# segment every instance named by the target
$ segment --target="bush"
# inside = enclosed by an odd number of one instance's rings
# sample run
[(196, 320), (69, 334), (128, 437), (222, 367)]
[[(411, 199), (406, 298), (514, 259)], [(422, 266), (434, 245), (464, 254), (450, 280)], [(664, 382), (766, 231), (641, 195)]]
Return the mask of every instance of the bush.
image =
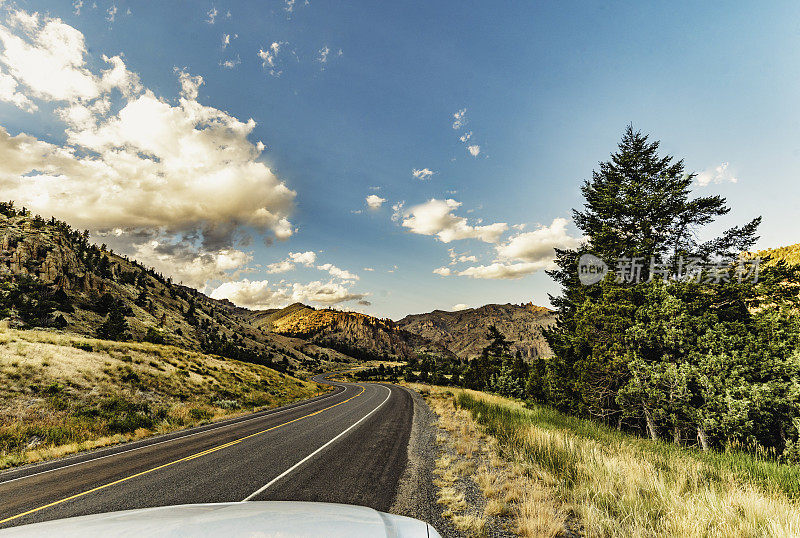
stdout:
[(190, 417), (196, 420), (208, 420), (212, 418), (213, 414), (209, 411), (205, 409), (199, 408), (191, 408), (189, 412)]

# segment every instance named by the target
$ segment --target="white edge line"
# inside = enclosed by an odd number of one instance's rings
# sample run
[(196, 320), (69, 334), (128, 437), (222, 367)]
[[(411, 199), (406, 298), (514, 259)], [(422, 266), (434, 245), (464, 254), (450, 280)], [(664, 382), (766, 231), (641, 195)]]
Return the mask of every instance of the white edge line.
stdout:
[[(210, 428), (185, 435), (175, 437), (129, 449), (61, 466), (3, 481), (0, 481), (0, 486), (13, 482), (76, 466), (101, 460), (107, 458), (121, 455), (166, 443), (189, 438), (198, 435), (214, 431), (227, 426), (245, 424), (252, 421), (267, 417), (271, 417), (287, 411), (295, 410), (304, 406), (324, 400), (335, 394), (327, 394), (317, 399), (299, 404), (285, 409), (279, 408), (271, 410), (265, 410), (265, 413), (236, 422), (235, 417), (227, 420), (223, 423), (219, 423)], [(73, 457), (79, 457), (84, 454), (79, 453)], [(13, 472), (13, 469), (7, 472)]]
[(279, 475), (240, 502), (249, 501), (292, 472), (336, 441), (369, 417), (384, 405), (391, 396), (392, 392), (388, 387), (383, 386), (389, 393), (383, 402), (363, 417), (310, 454)]

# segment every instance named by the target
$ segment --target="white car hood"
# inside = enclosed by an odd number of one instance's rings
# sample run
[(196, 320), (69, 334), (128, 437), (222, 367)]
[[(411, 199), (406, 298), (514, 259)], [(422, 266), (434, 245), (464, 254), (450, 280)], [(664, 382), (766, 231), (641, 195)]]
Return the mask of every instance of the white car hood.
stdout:
[(182, 505), (123, 511), (76, 517), (10, 528), (0, 531), (2, 537), (62, 536), (68, 537), (116, 536), (195, 537), (222, 536), (226, 538), (249, 537), (257, 538), (344, 537), (439, 538), (439, 534), (425, 523), (415, 519), (387, 514), (365, 507), (339, 504), (283, 501)]

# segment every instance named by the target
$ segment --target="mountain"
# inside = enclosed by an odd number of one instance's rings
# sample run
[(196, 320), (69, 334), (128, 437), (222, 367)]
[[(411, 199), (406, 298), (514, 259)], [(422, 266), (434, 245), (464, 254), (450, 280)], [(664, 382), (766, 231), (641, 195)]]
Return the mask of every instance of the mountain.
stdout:
[(245, 361), (308, 372), (340, 368), (342, 363), (379, 359), (406, 360), (421, 351), (461, 359), (477, 357), (486, 343), (484, 336), (489, 325), (495, 324), (528, 359), (550, 353), (540, 331), (554, 321), (552, 311), (531, 305), (492, 305), (455, 312), (436, 311), (407, 317), (398, 322), (329, 308), (316, 309), (298, 302), (281, 309), (253, 311), (235, 306), (231, 301), (213, 299), (196, 290), (178, 284), (140, 263), (89, 242), (88, 232), (80, 232), (53, 218), (46, 220), (15, 208), (12, 203), (0, 203), (0, 318), (9, 318), (12, 326), (58, 329), (82, 335), (170, 344), (187, 349)]
[(285, 308), (251, 312), (249, 318), (253, 326), (268, 332), (306, 340), (322, 346), (338, 350), (348, 355), (365, 360), (376, 359), (406, 358), (421, 350), (453, 356), (447, 349), (413, 333), (402, 330), (392, 320), (375, 318), (361, 313), (341, 311), (332, 309), (316, 309), (300, 303), (295, 303)]
[(14, 208), (12, 203), (0, 203), (0, 318), (10, 318), (12, 326), (60, 329), (83, 335), (96, 336), (113, 312), (123, 313), (127, 329), (119, 338), (170, 344), (184, 348), (262, 364), (312, 371), (340, 367), (338, 363), (352, 362), (352, 358), (303, 340), (265, 331), (251, 324), (248, 310), (237, 307), (230, 302), (212, 299), (194, 289), (179, 285), (137, 262), (90, 243), (87, 235), (55, 219), (46, 220)]
[(495, 325), (513, 344), (513, 350), (519, 350), (526, 359), (549, 355), (551, 351), (542, 334), (542, 330), (555, 322), (555, 312), (543, 307), (536, 306), (530, 303), (520, 305), (510, 304), (491, 304), (476, 308), (454, 311), (435, 310), (431, 313), (408, 315), (396, 323), (399, 328), (423, 337), (448, 349), (461, 359), (470, 359), (480, 356), (482, 350), (488, 343), (485, 336), (490, 325)]

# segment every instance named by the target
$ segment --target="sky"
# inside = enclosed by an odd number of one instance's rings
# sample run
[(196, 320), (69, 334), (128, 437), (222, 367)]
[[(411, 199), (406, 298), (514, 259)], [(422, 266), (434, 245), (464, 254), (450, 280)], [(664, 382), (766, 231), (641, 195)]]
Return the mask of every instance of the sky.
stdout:
[(0, 0), (0, 196), (91, 232), (93, 239), (206, 293), (251, 308), (278, 308), (296, 301), (397, 319), (407, 314), (511, 302), (545, 305), (558, 289), (544, 271), (551, 266), (555, 247), (572, 248), (581, 240), (570, 215), (583, 204), (579, 186), (614, 151), (628, 124), (652, 137), (696, 175), (694, 193), (727, 197), (732, 211), (707, 231), (708, 235), (763, 215), (758, 248), (797, 244), (800, 154), (800, 5), (791, 2), (739, 3), (428, 2), (337, 2), (318, 0), (128, 2), (103, 0), (44, 2)]

